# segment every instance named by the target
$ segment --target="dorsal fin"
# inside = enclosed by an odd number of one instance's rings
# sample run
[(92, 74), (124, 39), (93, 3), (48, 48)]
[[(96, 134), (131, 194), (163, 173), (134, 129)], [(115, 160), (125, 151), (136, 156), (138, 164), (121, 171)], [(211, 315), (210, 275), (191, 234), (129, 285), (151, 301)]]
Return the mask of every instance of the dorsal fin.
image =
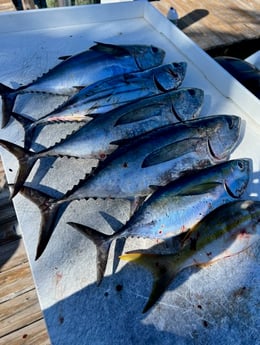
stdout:
[(90, 47), (89, 50), (97, 51), (102, 52), (113, 55), (118, 56), (124, 56), (129, 55), (129, 54), (128, 50), (121, 46), (110, 44), (94, 41), (96, 43), (95, 45)]
[(80, 85), (82, 86), (78, 85), (80, 86), (74, 85), (73, 88), (75, 88), (77, 91), (78, 92), (85, 88), (85, 86)]
[(64, 55), (66, 56), (62, 56), (58, 57), (58, 59), (64, 61), (70, 58), (72, 55)]

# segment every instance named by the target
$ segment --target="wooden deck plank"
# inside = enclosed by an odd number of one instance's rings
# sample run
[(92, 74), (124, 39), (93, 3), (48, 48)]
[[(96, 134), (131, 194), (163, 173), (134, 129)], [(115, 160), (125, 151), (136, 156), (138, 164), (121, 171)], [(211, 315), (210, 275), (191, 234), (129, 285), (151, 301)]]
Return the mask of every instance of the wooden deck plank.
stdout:
[(29, 325), (23, 328), (19, 329), (18, 329), (14, 332), (8, 334), (1, 338), (0, 339), (0, 345), (51, 345), (48, 335), (46, 331), (46, 327), (45, 323), (43, 319), (36, 321)]
[(39, 303), (33, 285), (32, 289), (15, 297), (11, 299), (7, 302), (1, 303), (0, 314), (0, 321), (1, 325), (0, 332), (0, 338), (17, 330), (26, 327), (34, 322), (43, 319), (42, 313), (39, 307)]
[(12, 299), (18, 295), (22, 294), (34, 288), (34, 284), (28, 262), (26, 262), (9, 270), (0, 273), (0, 304)]
[(28, 261), (22, 240), (15, 240), (17, 241), (6, 242), (0, 245), (0, 322), (1, 326), (0, 331), (0, 344), (16, 345), (21, 344), (27, 345), (34, 344), (45, 345), (50, 344), (49, 338), (38, 300)]
[(11, 0), (0, 0), (0, 12), (14, 11), (16, 10), (14, 5), (13, 4)]
[[(199, 3), (195, 0), (189, 0), (176, 1), (172, 4), (171, 0), (164, 0), (157, 2), (153, 2), (153, 4), (162, 14), (166, 15), (170, 7), (174, 5), (174, 6), (177, 11), (185, 33), (197, 43), (203, 49), (211, 48), (217, 45), (225, 45), (245, 39), (259, 37), (260, 19), (260, 1), (244, 1), (226, 0), (226, 2), (202, 0)], [(199, 16), (203, 14), (204, 12), (204, 16)]]

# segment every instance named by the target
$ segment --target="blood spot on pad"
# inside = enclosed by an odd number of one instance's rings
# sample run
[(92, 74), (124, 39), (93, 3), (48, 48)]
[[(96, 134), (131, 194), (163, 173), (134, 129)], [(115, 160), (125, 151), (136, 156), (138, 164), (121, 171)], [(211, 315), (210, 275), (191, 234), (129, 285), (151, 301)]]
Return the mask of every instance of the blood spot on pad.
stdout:
[(120, 292), (121, 290), (122, 292), (123, 286), (124, 285), (119, 284), (117, 285), (116, 286), (116, 291)]

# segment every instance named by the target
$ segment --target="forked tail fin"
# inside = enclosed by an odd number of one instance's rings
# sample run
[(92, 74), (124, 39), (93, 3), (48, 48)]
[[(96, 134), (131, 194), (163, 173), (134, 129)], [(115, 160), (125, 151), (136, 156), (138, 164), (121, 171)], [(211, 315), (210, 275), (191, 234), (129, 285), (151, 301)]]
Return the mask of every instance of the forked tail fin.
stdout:
[(2, 121), (1, 128), (4, 128), (8, 123), (12, 114), (12, 112), (14, 105), (16, 97), (16, 95), (15, 90), (1, 83), (0, 84), (0, 94), (2, 97)]
[(124, 261), (133, 262), (143, 266), (147, 268), (152, 272), (154, 279), (153, 284), (152, 291), (146, 304), (142, 312), (145, 313), (156, 303), (166, 290), (175, 277), (179, 270), (178, 261), (174, 262), (175, 255), (148, 254), (139, 252), (134, 252), (132, 253), (127, 253), (119, 257)]
[(55, 199), (46, 194), (35, 189), (23, 186), (21, 189), (21, 193), (30, 200), (34, 202), (39, 208), (41, 212), (41, 217), (40, 232), (36, 254), (35, 261), (41, 256), (45, 249), (55, 229), (69, 202), (59, 203), (58, 199)]
[(19, 163), (19, 167), (18, 171), (11, 196), (13, 198), (20, 190), (30, 173), (35, 163), (38, 158), (36, 153), (31, 152), (13, 143), (3, 140), (0, 139), (0, 145), (10, 152), (11, 153), (18, 159)]
[(11, 115), (23, 126), (25, 134), (24, 141), (24, 148), (28, 150), (31, 148), (34, 137), (35, 126), (34, 125), (35, 120), (30, 119), (20, 114), (14, 112), (13, 111)]
[(68, 222), (68, 224), (82, 233), (90, 239), (96, 246), (97, 254), (97, 258), (96, 262), (97, 266), (97, 283), (99, 286), (104, 276), (105, 271), (108, 259), (109, 251), (111, 244), (112, 240), (112, 236), (104, 234), (84, 225), (72, 222)]

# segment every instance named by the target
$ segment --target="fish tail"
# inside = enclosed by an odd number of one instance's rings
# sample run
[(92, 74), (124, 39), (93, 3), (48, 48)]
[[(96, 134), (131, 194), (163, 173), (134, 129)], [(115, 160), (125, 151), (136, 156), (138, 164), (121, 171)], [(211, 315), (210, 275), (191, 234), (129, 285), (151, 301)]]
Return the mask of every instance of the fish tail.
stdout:
[(151, 271), (153, 275), (154, 279), (153, 284), (152, 291), (146, 304), (142, 312), (145, 313), (156, 303), (166, 290), (175, 277), (179, 270), (179, 266), (177, 261), (175, 262), (172, 255), (149, 254), (145, 253), (137, 252), (132, 252), (120, 256), (120, 259), (125, 260), (123, 261), (133, 262), (143, 266)]
[(80, 224), (72, 222), (68, 222), (68, 224), (82, 233), (86, 236), (95, 244), (97, 251), (97, 285), (100, 285), (105, 273), (105, 271), (108, 259), (109, 251), (111, 244), (112, 240), (110, 235), (107, 235), (97, 231), (87, 226)]
[(34, 124), (35, 120), (30, 119), (22, 115), (15, 112), (11, 112), (13, 113), (11, 115), (23, 126), (25, 133), (25, 138), (24, 147), (25, 149), (29, 149), (31, 146), (35, 128)]
[(38, 158), (37, 153), (34, 153), (27, 150), (13, 143), (3, 140), (0, 139), (0, 145), (10, 152), (11, 153), (18, 159), (19, 163), (19, 167), (11, 195), (11, 199), (12, 198), (17, 194), (29, 175), (35, 163)]
[(28, 118), (22, 115), (15, 112), (12, 112), (12, 116), (23, 126), (26, 131), (28, 127), (29, 128), (34, 121), (34, 120)]
[(8, 93), (14, 92), (14, 89), (11, 88), (1, 83), (0, 84), (0, 95), (2, 95)]
[(4, 128), (8, 123), (12, 114), (12, 110), (15, 102), (16, 96), (15, 90), (1, 83), (0, 84), (0, 94), (2, 97), (2, 121), (1, 128)]
[(41, 212), (41, 218), (40, 233), (36, 253), (35, 260), (39, 259), (42, 254), (47, 246), (50, 239), (54, 231), (57, 224), (69, 203), (60, 203), (58, 199), (53, 198), (48, 195), (44, 193), (29, 187), (23, 186), (21, 189), (21, 193), (27, 198), (36, 204), (39, 208)]

